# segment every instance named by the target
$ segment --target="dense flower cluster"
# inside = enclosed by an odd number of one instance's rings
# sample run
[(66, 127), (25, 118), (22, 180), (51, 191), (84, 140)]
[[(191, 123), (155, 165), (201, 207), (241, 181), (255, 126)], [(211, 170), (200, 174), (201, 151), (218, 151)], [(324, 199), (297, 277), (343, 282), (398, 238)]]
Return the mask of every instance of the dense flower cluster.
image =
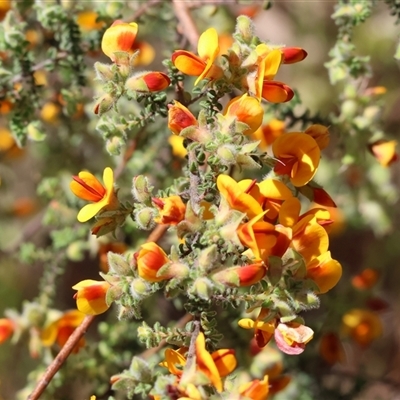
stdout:
[[(260, 102), (261, 98), (274, 102), (290, 101), (294, 93), (286, 84), (273, 80), (281, 64), (301, 61), (308, 53), (298, 48), (275, 48), (263, 43), (253, 46), (246, 36), (248, 19), (238, 19), (237, 42), (232, 45), (224, 62), (219, 63), (218, 35), (213, 27), (201, 34), (198, 44), (198, 55), (185, 50), (176, 50), (172, 56), (172, 63), (181, 73), (197, 77), (195, 85), (204, 80), (216, 88), (222, 82), (243, 91), (242, 95), (235, 97), (211, 120), (205, 120), (202, 112), (197, 116), (185, 105), (175, 100), (168, 108), (168, 127), (174, 135), (185, 138), (189, 162), (194, 153), (204, 166), (196, 172), (196, 186), (190, 186), (190, 198), (176, 191), (167, 196), (154, 196), (146, 178), (141, 176), (134, 178), (132, 191), (135, 201), (133, 208), (136, 222), (143, 228), (155, 224), (173, 226), (183, 246), (191, 242), (188, 253), (175, 249), (167, 252), (154, 242), (144, 243), (129, 261), (110, 252), (108, 259), (110, 269), (103, 282), (83, 281), (75, 285), (78, 309), (87, 314), (97, 314), (106, 311), (113, 301), (135, 304), (158, 288), (150, 285), (164, 283), (167, 296), (172, 289), (195, 298), (210, 299), (229, 288), (255, 286), (249, 311), (258, 310), (254, 318), (239, 319), (239, 327), (253, 330), (255, 342), (259, 348), (265, 347), (274, 336), (277, 347), (283, 352), (294, 355), (303, 352), (307, 343), (313, 338), (313, 332), (298, 315), (300, 311), (318, 305), (317, 294), (325, 293), (334, 287), (340, 279), (342, 270), (339, 262), (330, 257), (327, 227), (333, 222), (329, 211), (322, 206), (335, 206), (328, 194), (313, 182), (321, 157), (321, 151), (329, 144), (329, 132), (323, 125), (312, 125), (303, 132), (287, 132), (279, 125), (279, 134), (271, 135), (264, 146), (270, 171), (262, 180), (248, 178), (237, 181), (227, 173), (218, 172), (213, 166), (221, 163), (227, 165), (242, 164), (253, 169), (261, 167), (250, 157), (257, 154), (257, 144), (251, 138), (262, 126), (264, 109)], [(222, 379), (233, 371), (237, 363), (233, 350), (223, 349), (210, 353), (206, 350), (204, 333), (199, 332), (193, 348), (166, 349), (163, 365), (176, 378), (169, 384), (178, 398), (205, 399), (204, 385), (210, 385), (218, 392), (223, 391)], [(113, 213), (118, 213), (119, 204), (113, 184), (113, 172), (107, 167), (104, 174), (105, 189), (89, 172), (81, 172), (71, 183), (71, 189), (78, 197), (94, 202), (82, 209), (77, 218), (83, 222), (94, 216), (112, 218)], [(124, 53), (132, 54), (137, 25), (117, 22), (103, 36), (103, 51), (118, 65), (125, 59)], [(165, 89), (170, 81), (160, 73), (129, 75), (125, 84), (128, 89), (142, 93)], [(238, 389), (239, 398), (265, 399), (269, 392), (268, 374), (262, 379), (242, 384)], [(309, 200), (313, 200), (321, 205), (302, 212)], [(216, 195), (206, 196), (211, 187)], [(209, 189), (199, 192), (199, 184)], [(210, 177), (208, 182), (204, 174), (208, 171)], [(144, 330), (139, 334), (145, 337), (148, 333)], [(161, 398), (156, 390), (153, 398)]]

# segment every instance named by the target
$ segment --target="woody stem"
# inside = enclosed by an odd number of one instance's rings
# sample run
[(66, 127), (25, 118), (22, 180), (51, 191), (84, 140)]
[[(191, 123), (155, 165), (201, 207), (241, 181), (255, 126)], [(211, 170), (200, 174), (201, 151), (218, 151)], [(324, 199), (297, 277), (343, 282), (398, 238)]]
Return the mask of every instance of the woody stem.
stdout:
[[(82, 322), (74, 331), (56, 357), (48, 367), (45, 372), (28, 398), (28, 400), (38, 400), (57, 372), (62, 366), (75, 347), (76, 345), (86, 332), (88, 328), (94, 320), (95, 316), (86, 316)], [(146, 241), (147, 242), (156, 242), (161, 239), (168, 227), (168, 225), (159, 225), (151, 232)]]
[(187, 359), (185, 368), (189, 369), (191, 366), (194, 360), (196, 349), (196, 340), (200, 332), (201, 324), (198, 316), (196, 316), (193, 322), (194, 327), (191, 338), (190, 344), (187, 355)]
[(46, 370), (44, 374), (37, 384), (33, 392), (29, 395), (28, 400), (35, 400), (39, 399), (42, 394), (53, 378), (54, 376), (64, 363), (75, 347), (79, 341), (86, 332), (88, 328), (93, 321), (95, 317), (93, 316), (86, 316), (79, 327), (76, 328), (56, 357)]

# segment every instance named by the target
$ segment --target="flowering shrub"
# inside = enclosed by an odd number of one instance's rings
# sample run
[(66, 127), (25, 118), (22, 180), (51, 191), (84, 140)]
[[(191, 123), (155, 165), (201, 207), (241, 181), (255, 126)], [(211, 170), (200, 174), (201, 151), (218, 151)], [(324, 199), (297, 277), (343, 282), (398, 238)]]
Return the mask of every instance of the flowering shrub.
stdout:
[[(368, 60), (357, 56), (351, 41), (352, 29), (368, 17), (373, 6), (362, 1), (338, 2), (333, 17), (339, 27), (338, 39), (327, 63), (331, 84), (346, 83), (337, 112), (324, 118), (297, 111), (302, 103), (296, 89), (299, 80), (289, 79), (290, 85), (275, 79), (286, 67), (295, 71), (313, 50), (270, 43), (259, 36), (247, 9), (240, 10), (230, 35), (207, 25), (200, 35), (192, 13), (210, 12), (200, 3), (165, 1), (96, 3), (95, 10), (80, 10), (79, 4), (7, 4), (2, 12), (0, 82), (2, 86), (1, 112), (9, 125), (0, 129), (1, 151), (7, 159), (21, 156), (23, 145), (43, 162), (42, 176), (31, 176), (44, 203), (33, 231), (45, 232), (39, 242), (28, 242), (26, 234), (4, 247), (9, 255), (19, 251), (20, 261), (43, 268), (37, 297), (23, 302), (21, 311), (7, 309), (0, 321), (0, 343), (29, 341), (29, 354), (39, 362), (18, 398), (85, 398), (218, 399), (244, 399), (295, 398), (299, 392), (311, 398), (318, 363), (325, 362), (324, 366), (347, 362), (342, 340), (365, 350), (384, 334), (380, 314), (389, 307), (379, 294), (372, 294), (380, 274), (372, 268), (360, 268), (347, 287), (352, 294), (334, 291), (346, 270), (329, 241), (343, 228), (343, 208), (357, 208), (366, 227), (380, 218), (367, 218), (363, 207), (375, 207), (382, 220), (395, 192), (388, 178), (376, 180), (368, 175), (376, 166), (387, 168), (397, 160), (396, 141), (385, 138), (377, 116), (383, 108), (377, 99), (385, 90), (367, 86), (369, 72)], [(163, 20), (165, 31), (153, 46), (139, 38), (143, 30), (159, 29)], [(56, 278), (61, 278), (76, 309), (63, 310)], [(34, 204), (24, 202), (11, 211), (19, 217), (36, 211)], [(99, 254), (94, 275), (88, 272), (89, 255)], [(328, 398), (331, 387), (320, 384), (316, 398)], [(71, 282), (66, 273), (74, 263), (81, 263)], [(168, 56), (152, 70), (142, 70), (164, 54)], [(91, 324), (98, 327), (98, 334), (83, 338)], [(90, 392), (78, 383), (78, 376), (90, 381)], [(0, 169), (0, 178), (8, 185), (9, 171)], [(27, 29), (33, 19), (41, 27), (37, 32)], [(301, 360), (315, 360), (301, 373)], [(384, 234), (392, 228), (389, 223), (374, 232)], [(381, 199), (376, 200), (378, 185), (385, 184)], [(315, 311), (327, 300), (331, 310)], [(399, 12), (394, 1), (386, 1), (397, 16)], [(355, 372), (353, 393), (361, 389)], [(72, 380), (74, 393), (62, 394)], [(335, 179), (335, 172), (344, 174), (342, 181)], [(102, 182), (97, 176), (103, 170)]]

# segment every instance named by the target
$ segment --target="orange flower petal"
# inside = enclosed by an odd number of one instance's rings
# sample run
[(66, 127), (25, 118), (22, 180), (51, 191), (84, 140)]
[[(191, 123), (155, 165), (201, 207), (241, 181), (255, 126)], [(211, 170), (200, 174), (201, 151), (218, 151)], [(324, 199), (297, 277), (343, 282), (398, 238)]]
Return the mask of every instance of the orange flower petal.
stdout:
[[(320, 150), (315, 140), (310, 136), (303, 133), (292, 132), (290, 133), (285, 133), (276, 139), (272, 146), (273, 152), (278, 161), (275, 167), (275, 172), (280, 173), (283, 171), (283, 173), (289, 175), (290, 179), (294, 186), (303, 186), (309, 182), (314, 176), (317, 170), (320, 160)], [(281, 168), (283, 164), (284, 169)]]
[(221, 194), (227, 201), (231, 208), (242, 212), (247, 214), (250, 219), (262, 213), (263, 211), (259, 203), (250, 195), (241, 191), (239, 185), (234, 179), (227, 175), (222, 174), (217, 177), (217, 187)]
[(272, 81), (268, 81), (264, 80), (262, 86), (261, 97), (268, 101), (272, 103), (280, 103), (289, 101), (293, 98), (294, 94), (293, 90), (288, 86), (282, 82)]
[(106, 192), (105, 189), (94, 175), (86, 171), (81, 171), (78, 176), (74, 176), (73, 180), (70, 184), (70, 188), (73, 193), (78, 197), (84, 200), (96, 202), (102, 200)]
[(134, 43), (137, 33), (138, 29), (138, 25), (134, 22), (130, 23), (124, 23), (123, 21), (117, 20), (106, 30), (103, 36), (101, 46), (103, 52), (113, 61), (116, 59), (114, 53), (119, 51), (123, 52), (134, 53)]
[(217, 368), (218, 372), (221, 377), (224, 377), (228, 375), (235, 369), (237, 365), (237, 361), (235, 355), (235, 351), (232, 349), (219, 349), (211, 354), (213, 360)]
[(170, 261), (169, 260), (166, 254), (157, 244), (153, 242), (142, 244), (141, 249), (138, 253), (137, 258), (137, 264), (138, 268), (139, 276), (146, 280), (150, 282), (158, 282), (169, 278), (166, 276), (157, 276), (158, 271), (166, 264)]
[(301, 208), (301, 204), (298, 198), (292, 197), (282, 203), (279, 213), (279, 221), (283, 226), (288, 227), (293, 227), (298, 221)]
[(283, 53), (283, 63), (286, 64), (291, 64), (299, 62), (303, 60), (308, 56), (307, 52), (303, 49), (299, 47), (284, 47), (286, 48), (281, 48), (281, 52)]
[(0, 344), (7, 340), (13, 333), (14, 331), (14, 324), (10, 319), (6, 318), (1, 318), (0, 321)]
[(73, 289), (77, 290), (75, 297), (77, 301), (77, 306), (78, 310), (87, 315), (96, 315), (106, 312), (109, 306), (106, 302), (106, 296), (107, 292), (111, 285), (107, 281), (84, 280), (73, 286)]
[(201, 58), (190, 52), (183, 50), (179, 50), (174, 52), (172, 56), (172, 61), (176, 68), (181, 72), (187, 75), (192, 76), (200, 76), (206, 68), (206, 64)]
[(222, 392), (222, 382), (217, 368), (212, 357), (205, 348), (205, 340), (204, 333), (200, 332), (196, 340), (196, 362), (199, 370), (207, 376), (218, 392)]
[(248, 96), (249, 95), (245, 94), (244, 95), (236, 97), (229, 102), (226, 107), (224, 115), (235, 117), (240, 122), (246, 123), (249, 127), (244, 133), (246, 135), (251, 134), (261, 126), (263, 118), (264, 111), (260, 103), (256, 98)]
[(392, 163), (398, 160), (398, 156), (396, 152), (397, 141), (394, 140), (390, 141), (380, 140), (371, 144), (369, 148), (371, 152), (382, 166), (387, 167)]
[(264, 77), (263, 75), (264, 83), (266, 80), (270, 81), (274, 78), (278, 71), (282, 60), (282, 54), (280, 50), (276, 49), (274, 50), (273, 50), (266, 56), (265, 60), (265, 64)]
[(313, 280), (317, 285), (321, 294), (325, 293), (334, 287), (339, 281), (342, 275), (342, 269), (341, 264), (337, 261), (331, 258), (331, 254), (329, 251), (322, 254), (315, 259), (312, 260), (307, 266), (307, 277)]

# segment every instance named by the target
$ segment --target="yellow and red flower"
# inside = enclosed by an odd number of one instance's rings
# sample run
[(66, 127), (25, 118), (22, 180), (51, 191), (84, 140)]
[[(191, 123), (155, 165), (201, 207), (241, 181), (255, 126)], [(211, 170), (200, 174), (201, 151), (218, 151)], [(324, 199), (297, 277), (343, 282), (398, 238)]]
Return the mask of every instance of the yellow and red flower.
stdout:
[(77, 23), (82, 31), (87, 32), (91, 31), (92, 30), (100, 30), (104, 25), (104, 21), (98, 21), (99, 14), (92, 10), (84, 10), (86, 11), (82, 11), (77, 14)]
[(245, 86), (247, 86), (250, 93), (255, 95), (260, 101), (261, 97), (270, 102), (276, 103), (287, 102), (293, 98), (294, 93), (290, 87), (281, 82), (273, 80), (278, 71), (283, 59), (283, 52), (279, 49), (272, 49), (263, 43), (256, 47), (255, 51), (258, 57), (256, 64), (256, 70), (247, 75)]
[(288, 175), (292, 184), (297, 187), (306, 185), (314, 176), (320, 163), (320, 149), (316, 141), (309, 135), (298, 132), (293, 132), (289, 133), (286, 133), (278, 137), (273, 143), (272, 148), (274, 155), (277, 159), (274, 170), (277, 175)]
[[(195, 348), (196, 371), (206, 376), (212, 385), (216, 388), (219, 393), (223, 388), (221, 377), (222, 378), (230, 374), (236, 367), (237, 363), (234, 350), (230, 349), (220, 349), (210, 354), (205, 347), (205, 339), (204, 335), (201, 331), (196, 339)], [(165, 361), (159, 365), (166, 367), (173, 374), (179, 377), (181, 377), (183, 373), (183, 368), (186, 364), (186, 358), (184, 355), (187, 349), (185, 347), (178, 350), (167, 349), (165, 352)]]
[(266, 268), (263, 262), (259, 262), (255, 263), (241, 266), (236, 266), (222, 269), (212, 274), (211, 278), (215, 281), (223, 284), (228, 286), (232, 286), (241, 287), (250, 286), (258, 282), (265, 276), (266, 272)]
[(344, 333), (349, 336), (362, 347), (368, 346), (373, 341), (382, 335), (383, 329), (381, 320), (374, 312), (363, 309), (352, 309), (345, 314), (342, 319), (342, 329)]
[(115, 52), (126, 52), (132, 55), (135, 50), (134, 45), (138, 30), (138, 26), (135, 22), (127, 23), (120, 20), (116, 20), (105, 32), (103, 36), (101, 46), (103, 53), (109, 57), (114, 63), (115, 59)]
[(78, 292), (73, 296), (76, 300), (78, 310), (83, 313), (87, 315), (97, 315), (103, 313), (108, 310), (109, 306), (106, 301), (107, 290), (112, 286), (108, 282), (104, 281), (98, 281), (87, 279), (89, 280), (84, 280), (71, 287)]
[(259, 348), (263, 348), (267, 345), (274, 335), (276, 324), (276, 320), (275, 318), (267, 322), (262, 321), (269, 315), (269, 310), (262, 308), (259, 313), (258, 317), (254, 320), (250, 318), (244, 318), (238, 321), (239, 326), (245, 329), (254, 329), (254, 338)]
[(286, 354), (295, 355), (301, 354), (304, 350), (306, 345), (313, 337), (314, 333), (312, 329), (304, 325), (294, 322), (289, 323), (279, 323), (276, 328), (274, 333), (276, 343), (278, 348)]
[(167, 255), (157, 244), (153, 242), (149, 242), (142, 245), (140, 250), (136, 256), (139, 276), (144, 279), (151, 282), (157, 282), (171, 278), (168, 275), (164, 276), (158, 276), (158, 271), (170, 261)]
[(396, 140), (386, 141), (388, 140), (379, 140), (369, 145), (369, 149), (370, 151), (382, 166), (386, 167), (390, 166), (393, 162), (397, 161), (399, 157), (396, 151), (397, 144), (398, 144)]
[(117, 209), (119, 204), (118, 200), (114, 191), (114, 178), (112, 169), (108, 167), (104, 169), (103, 176), (104, 187), (94, 175), (86, 171), (79, 172), (78, 176), (73, 176), (73, 181), (71, 181), (70, 186), (71, 191), (78, 197), (84, 200), (93, 202), (93, 204), (89, 204), (83, 207), (78, 214), (77, 218), (79, 222), (86, 222), (97, 214), (103, 209)]
[(179, 102), (175, 100), (173, 105), (168, 105), (169, 110), (168, 111), (168, 127), (175, 135), (179, 135), (182, 130), (190, 126), (198, 126), (198, 122), (194, 115), (190, 112), (191, 111)]
[[(56, 343), (62, 348), (66, 342), (73, 332), (82, 322), (85, 316), (85, 314), (77, 310), (71, 310), (63, 313), (61, 317), (52, 322), (43, 329), (41, 333), (40, 338), (42, 343), (44, 347), (49, 347)], [(73, 352), (77, 352), (83, 346), (86, 341), (82, 337), (75, 347)]]
[(330, 141), (328, 128), (322, 125), (318, 124), (314, 124), (307, 128), (304, 132), (305, 133), (311, 136), (316, 142), (321, 150), (322, 150), (328, 146)]
[(342, 275), (342, 266), (338, 261), (331, 258), (331, 253), (328, 251), (312, 259), (307, 265), (307, 277), (313, 280), (317, 285), (321, 294), (325, 293), (334, 287), (339, 281)]
[(213, 28), (208, 28), (200, 37), (198, 43), (198, 56), (188, 51), (180, 50), (175, 51), (172, 55), (172, 62), (178, 70), (187, 75), (194, 76), (199, 76), (195, 82), (195, 85), (204, 78), (215, 79), (220, 77), (223, 73), (220, 67), (213, 64), (219, 53), (218, 36), (217, 31)]
[(371, 288), (375, 285), (379, 278), (379, 272), (375, 269), (370, 268), (366, 268), (359, 274), (353, 277), (351, 281), (352, 285), (356, 288), (362, 290), (370, 289)]
[(262, 207), (252, 195), (248, 193), (249, 190), (243, 189), (234, 179), (227, 175), (222, 174), (217, 177), (217, 186), (220, 193), (225, 199), (228, 203), (231, 208), (247, 214), (248, 218), (252, 218), (262, 213), (263, 211)]
[(239, 226), (237, 233), (241, 243), (250, 249), (252, 253), (251, 255), (257, 260), (262, 260), (266, 263), (277, 241), (278, 232), (276, 232), (274, 225), (262, 220), (266, 212), (263, 212), (246, 223)]
[(269, 388), (270, 384), (268, 375), (265, 375), (262, 380), (256, 379), (249, 382), (244, 383), (239, 386), (239, 394), (247, 399), (256, 400), (266, 400), (268, 396), (269, 392)]
[[(263, 210), (266, 211), (265, 217), (264, 219), (271, 222), (275, 222), (278, 216), (280, 208), (285, 201), (292, 198), (293, 194), (289, 188), (283, 183), (277, 180), (271, 179), (265, 179), (265, 180), (257, 184), (259, 195), (254, 195), (258, 197), (258, 201), (262, 206)], [(244, 181), (240, 181), (238, 185), (244, 185)], [(253, 187), (253, 192), (255, 189)]]
[(254, 97), (252, 97), (247, 94), (243, 94), (242, 96), (238, 96), (231, 100), (227, 105), (224, 112), (224, 115), (234, 118), (238, 121), (246, 124), (250, 127), (246, 131), (242, 132), (246, 135), (252, 134), (261, 126), (263, 118), (264, 111), (259, 101)]
[(126, 87), (131, 90), (136, 91), (140, 93), (151, 93), (161, 91), (166, 89), (170, 84), (170, 78), (165, 73), (154, 71), (149, 72), (142, 72), (129, 78), (126, 82)]
[[(301, 206), (300, 201), (294, 197), (287, 200), (283, 203), (279, 212), (279, 222), (283, 228), (282, 232), (287, 234), (291, 240), (290, 245), (303, 256), (304, 260), (307, 265), (314, 259), (320, 256), (328, 251), (329, 243), (329, 238), (327, 232), (321, 225), (330, 220), (329, 212), (323, 209), (313, 209), (302, 215), (299, 215)], [(279, 224), (276, 229), (281, 231)]]
[(277, 119), (273, 118), (268, 123), (263, 125), (252, 134), (252, 138), (255, 140), (260, 140), (259, 147), (262, 151), (266, 151), (269, 146), (281, 135), (285, 132), (285, 122)]
[(180, 196), (174, 195), (176, 196), (172, 196), (164, 198), (153, 198), (152, 200), (155, 205), (159, 211), (159, 215), (153, 220), (157, 223), (162, 224), (176, 225), (180, 222), (185, 218), (186, 206), (183, 202)]

